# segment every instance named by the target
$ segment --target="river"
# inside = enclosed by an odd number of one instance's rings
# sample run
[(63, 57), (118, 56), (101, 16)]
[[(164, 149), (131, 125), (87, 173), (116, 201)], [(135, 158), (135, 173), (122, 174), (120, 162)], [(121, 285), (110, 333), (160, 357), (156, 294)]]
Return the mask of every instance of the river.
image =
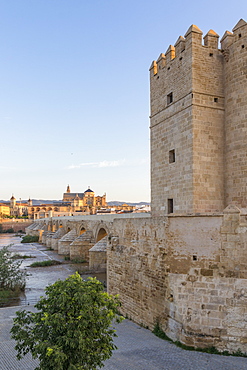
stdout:
[[(56, 251), (48, 249), (44, 245), (37, 243), (29, 243), (21, 244), (21, 240), (22, 238), (13, 234), (0, 234), (0, 249), (4, 246), (10, 245), (10, 251), (22, 255), (27, 255), (32, 257), (23, 260), (21, 266), (22, 269), (26, 269), (28, 275), (25, 292), (17, 299), (13, 300), (12, 305), (24, 305), (28, 304), (33, 305), (38, 301), (41, 295), (44, 295), (44, 290), (47, 285), (52, 284), (59, 279), (64, 280), (70, 275), (80, 270), (81, 264), (74, 264), (64, 260), (64, 256), (58, 255)], [(37, 261), (49, 260), (50, 259), (55, 259), (62, 262), (63, 264), (46, 267), (38, 267), (34, 268), (30, 267), (30, 264)], [(92, 274), (88, 275), (82, 274), (81, 276), (85, 279), (89, 276), (94, 276), (103, 283), (105, 284), (106, 280), (106, 274), (102, 273), (98, 274)]]
[(22, 238), (13, 234), (3, 233), (5, 234), (0, 234), (0, 249), (4, 246), (6, 246), (12, 244), (16, 244), (20, 243), (20, 242)]

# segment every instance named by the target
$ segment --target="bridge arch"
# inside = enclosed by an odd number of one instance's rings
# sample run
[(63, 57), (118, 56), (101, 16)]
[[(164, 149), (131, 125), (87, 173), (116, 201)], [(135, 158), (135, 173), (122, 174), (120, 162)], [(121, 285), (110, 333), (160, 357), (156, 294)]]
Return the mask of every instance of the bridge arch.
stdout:
[(79, 235), (81, 235), (86, 232), (85, 226), (84, 228), (83, 225), (80, 229)]
[(96, 243), (102, 239), (108, 234), (108, 230), (103, 226), (101, 226), (98, 230), (96, 234)]

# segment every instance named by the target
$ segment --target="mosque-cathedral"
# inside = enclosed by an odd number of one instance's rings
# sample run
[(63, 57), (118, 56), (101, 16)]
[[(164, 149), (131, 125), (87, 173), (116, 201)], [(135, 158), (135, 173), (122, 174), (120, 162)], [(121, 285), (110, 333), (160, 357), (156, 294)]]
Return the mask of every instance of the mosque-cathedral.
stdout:
[[(72, 193), (70, 190), (70, 186), (68, 185), (65, 193), (63, 193), (63, 198), (59, 201), (52, 201), (49, 203), (34, 205), (31, 199), (25, 202), (19, 201), (12, 195), (9, 202), (4, 204), (0, 203), (0, 214), (17, 217), (27, 216), (30, 219), (40, 219), (48, 217), (75, 216), (92, 214), (103, 213), (109, 213), (113, 212), (112, 207), (107, 205), (105, 192), (102, 196), (95, 196), (95, 192), (89, 188), (84, 192), (80, 193)], [(123, 204), (120, 206), (114, 206), (114, 212), (132, 212), (135, 207), (127, 204)]]
[(95, 196), (94, 191), (89, 188), (84, 192), (80, 193), (71, 193), (69, 184), (66, 191), (63, 195), (62, 201), (54, 201), (50, 203), (42, 204), (38, 205), (34, 205), (30, 197), (27, 202), (17, 201), (13, 194), (11, 198), (9, 204), (9, 215), (17, 217), (23, 216), (27, 216), (31, 219), (37, 219), (54, 216), (65, 216), (87, 214), (95, 214), (99, 210), (103, 208), (107, 207), (106, 198), (106, 193), (102, 196)]

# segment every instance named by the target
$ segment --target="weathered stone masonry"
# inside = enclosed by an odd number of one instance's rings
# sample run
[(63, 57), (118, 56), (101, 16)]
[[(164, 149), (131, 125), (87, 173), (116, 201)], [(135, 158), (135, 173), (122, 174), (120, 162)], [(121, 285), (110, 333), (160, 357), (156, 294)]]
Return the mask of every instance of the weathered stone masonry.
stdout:
[(245, 353), (247, 340), (247, 285), (246, 281), (247, 273), (247, 257), (246, 212), (242, 213), (234, 206), (230, 206), (221, 214), (189, 215), (173, 215), (126, 223), (120, 226), (121, 220), (114, 221), (115, 230), (122, 229), (119, 239), (119, 244), (108, 248), (108, 281), (110, 293), (119, 293), (123, 303), (122, 309), (124, 314), (136, 321), (152, 328), (157, 319), (171, 338), (193, 346), (203, 347), (213, 345), (220, 349), (236, 350), (240, 348)]
[(221, 41), (222, 49), (218, 50), (218, 36), (212, 29), (207, 33), (202, 46), (202, 32), (195, 26), (191, 26), (184, 37), (179, 37), (174, 47), (170, 46), (151, 67), (151, 215), (114, 215), (49, 218), (35, 223), (27, 229), (28, 233), (40, 235), (40, 240), (55, 249), (61, 254), (70, 254), (71, 258), (85, 257), (93, 268), (105, 268), (107, 260), (107, 283), (109, 293), (120, 295), (122, 313), (135, 321), (151, 328), (158, 321), (169, 337), (186, 344), (201, 347), (214, 346), (221, 350), (247, 352), (247, 210), (246, 206), (247, 160), (246, 154), (247, 132), (247, 52), (247, 23), (241, 19), (230, 34), (227, 30)]

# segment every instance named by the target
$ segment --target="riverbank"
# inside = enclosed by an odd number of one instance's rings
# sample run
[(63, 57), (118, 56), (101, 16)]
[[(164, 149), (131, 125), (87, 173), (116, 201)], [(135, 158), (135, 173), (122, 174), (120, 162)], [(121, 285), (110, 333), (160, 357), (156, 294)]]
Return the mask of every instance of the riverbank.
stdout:
[[(35, 304), (44, 293), (45, 287), (53, 283), (59, 279), (64, 280), (70, 275), (78, 271), (85, 280), (89, 276), (94, 276), (105, 285), (106, 283), (106, 274), (89, 274), (91, 275), (82, 274), (84, 264), (74, 264), (69, 261), (65, 261), (64, 256), (58, 255), (56, 251), (51, 250), (38, 243), (31, 243), (21, 244), (21, 237), (13, 235), (0, 234), (0, 248), (6, 245), (12, 245), (8, 248), (12, 253), (22, 255), (30, 256), (30, 258), (25, 259), (22, 261), (21, 268), (26, 269), (28, 276), (25, 291), (17, 298), (11, 300), (10, 306), (27, 305)], [(63, 264), (44, 267), (29, 267), (34, 262), (38, 262), (45, 261), (48, 260), (57, 260)]]

